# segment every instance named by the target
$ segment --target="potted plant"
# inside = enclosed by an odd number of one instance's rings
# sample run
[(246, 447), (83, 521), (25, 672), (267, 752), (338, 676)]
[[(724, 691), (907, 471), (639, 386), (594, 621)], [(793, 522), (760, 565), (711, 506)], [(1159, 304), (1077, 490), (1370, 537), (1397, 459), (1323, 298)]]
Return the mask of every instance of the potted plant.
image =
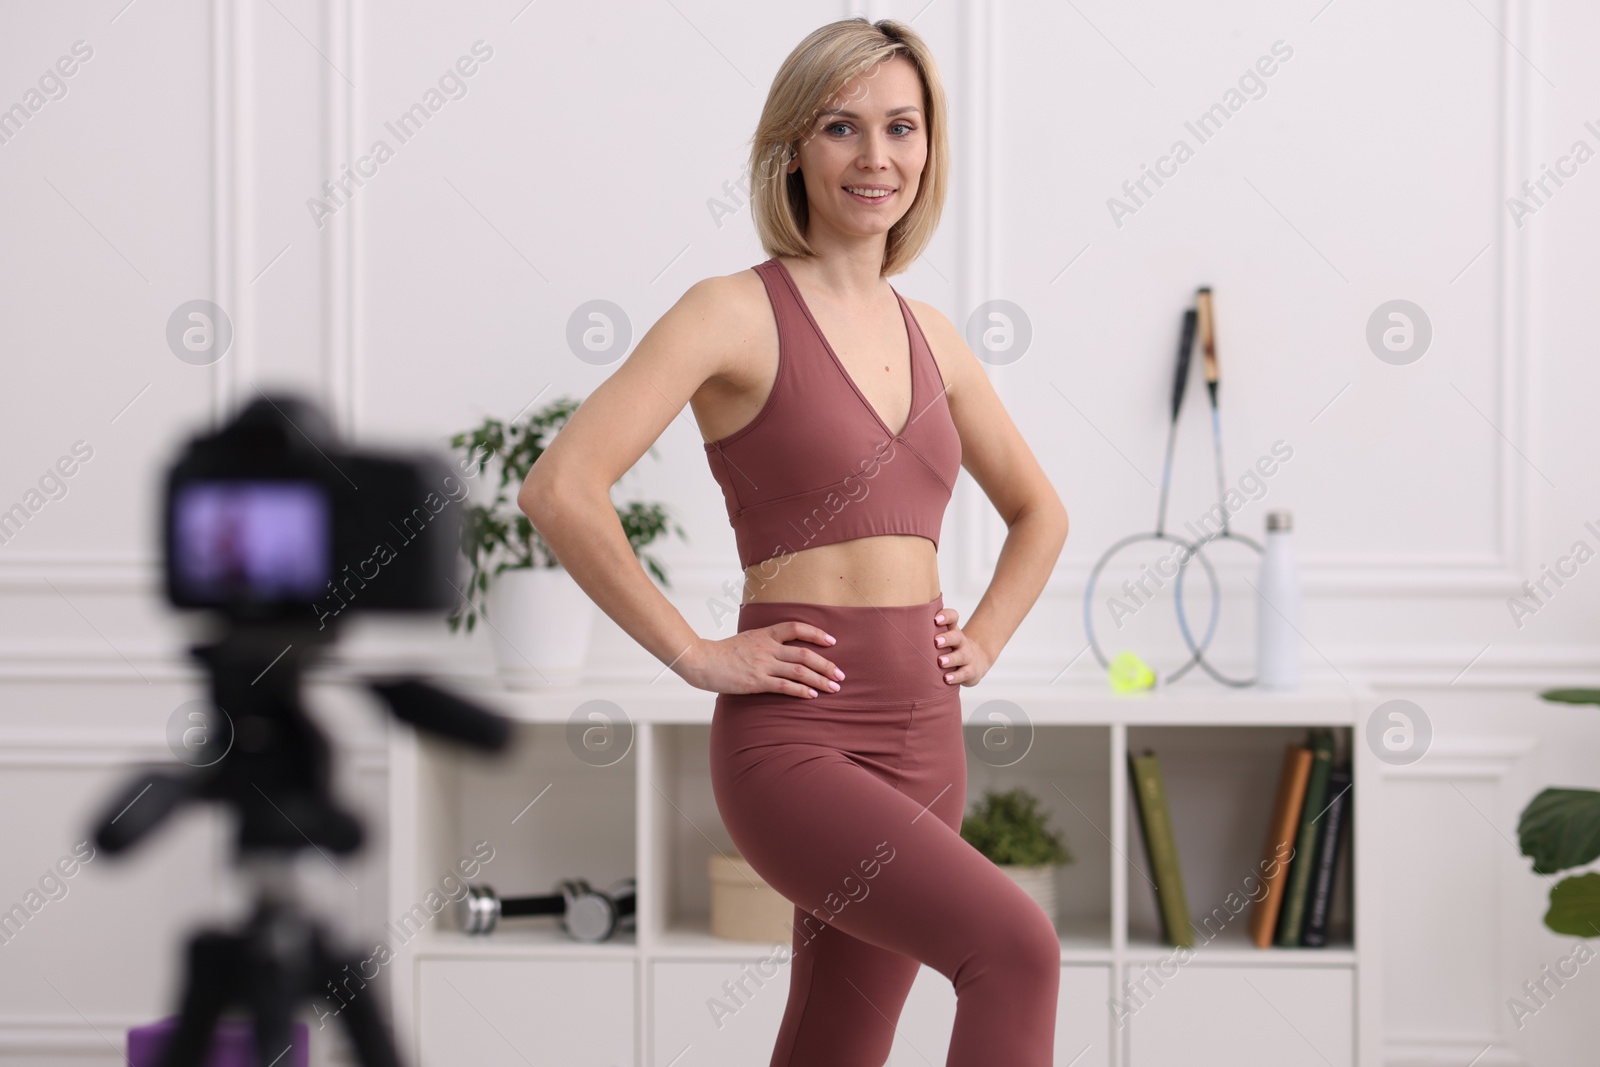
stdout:
[[(1533, 860), (1533, 873), (1550, 874), (1588, 865), (1600, 856), (1600, 791), (1572, 788), (1545, 788), (1522, 811), (1518, 827), (1520, 851)], [(1545, 926), (1557, 933), (1587, 938), (1600, 936), (1600, 872), (1591, 871), (1581, 874), (1570, 874), (1551, 887), (1549, 908), (1544, 918)], [(1572, 704), (1600, 704), (1600, 689), (1552, 689), (1539, 694), (1547, 701)]]
[[(579, 401), (560, 397), (524, 419), (507, 423), (493, 417), (450, 438), (450, 444), (468, 458), (462, 468), (476, 474), (480, 465), (495, 467), (491, 500), (467, 506), (461, 545), (470, 569), (464, 597), (447, 619), (450, 630), (473, 630), (480, 615), (492, 631), (497, 669), (503, 681), (513, 689), (572, 683), (578, 680), (587, 649), (595, 604), (560, 563), (527, 516), (515, 504), (516, 495), (535, 462), (578, 407)], [(659, 503), (632, 502), (615, 510), (635, 554), (649, 573), (664, 585), (670, 585), (661, 563), (641, 549), (671, 529), (686, 540), (684, 532)]]
[(1038, 810), (1038, 799), (1024, 788), (1018, 787), (1005, 792), (989, 789), (964, 819), (960, 830), (961, 836), (1008, 875), (1038, 903), (1054, 924), (1057, 918), (1056, 887), (1056, 869), (1075, 860), (1059, 833), (1047, 829), (1047, 814)]

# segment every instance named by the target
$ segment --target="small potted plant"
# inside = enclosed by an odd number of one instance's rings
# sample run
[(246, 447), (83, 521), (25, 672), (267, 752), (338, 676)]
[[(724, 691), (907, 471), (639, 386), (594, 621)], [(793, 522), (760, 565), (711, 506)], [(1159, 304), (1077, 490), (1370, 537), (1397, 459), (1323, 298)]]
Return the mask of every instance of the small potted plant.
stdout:
[(1059, 832), (1048, 829), (1047, 814), (1038, 810), (1038, 799), (1024, 788), (1018, 787), (1005, 792), (989, 789), (964, 819), (960, 831), (962, 837), (998, 866), (1038, 903), (1054, 924), (1057, 920), (1056, 873), (1058, 867), (1075, 861)]
[[(572, 683), (578, 680), (587, 649), (595, 604), (560, 563), (527, 516), (516, 506), (516, 496), (532, 467), (580, 403), (561, 397), (521, 420), (508, 423), (490, 417), (474, 428), (454, 435), (449, 443), (467, 457), (466, 470), (495, 467), (490, 500), (467, 506), (461, 546), (470, 569), (464, 597), (447, 619), (452, 633), (464, 626), (470, 634), (481, 615), (492, 633), (498, 673), (512, 689)], [(633, 502), (615, 509), (629, 542), (642, 565), (663, 585), (670, 585), (662, 565), (642, 549), (670, 529), (685, 540), (684, 532), (659, 503)], [(489, 494), (482, 490), (473, 495), (480, 499)]]

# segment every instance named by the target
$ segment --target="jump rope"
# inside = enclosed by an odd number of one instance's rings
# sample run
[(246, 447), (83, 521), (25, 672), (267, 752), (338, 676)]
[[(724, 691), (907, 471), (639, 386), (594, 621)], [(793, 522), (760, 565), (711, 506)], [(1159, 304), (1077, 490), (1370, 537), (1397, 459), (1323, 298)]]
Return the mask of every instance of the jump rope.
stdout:
[[(1196, 294), (1195, 307), (1184, 310), (1157, 514), (1153, 532), (1131, 534), (1115, 542), (1100, 556), (1090, 573), (1083, 600), (1084, 629), (1097, 660), (1120, 688), (1154, 688), (1174, 684), (1197, 664), (1215, 680), (1227, 686), (1246, 687), (1256, 683), (1257, 677), (1231, 678), (1218, 671), (1203, 655), (1216, 631), (1221, 605), (1220, 589), (1215, 570), (1204, 551), (1211, 542), (1224, 539), (1237, 542), (1263, 554), (1261, 544), (1229, 529), (1218, 398), (1220, 379), (1210, 287), (1201, 287)], [(1110, 560), (1132, 545), (1152, 541), (1174, 544), (1181, 554), (1174, 591), (1177, 622), (1191, 656), (1164, 678), (1130, 653), (1121, 653), (1116, 661), (1108, 660), (1098, 640), (1093, 619), (1093, 598), (1100, 576)], [(1195, 542), (1165, 531), (1165, 526), (1178, 420), (1184, 398), (1197, 331), (1200, 342), (1211, 412), (1214, 463), (1218, 489), (1219, 530)], [(1205, 632), (1198, 644), (1193, 637), (1184, 608), (1183, 588), (1189, 562), (1196, 558), (1202, 564), (1211, 588), (1211, 612)]]

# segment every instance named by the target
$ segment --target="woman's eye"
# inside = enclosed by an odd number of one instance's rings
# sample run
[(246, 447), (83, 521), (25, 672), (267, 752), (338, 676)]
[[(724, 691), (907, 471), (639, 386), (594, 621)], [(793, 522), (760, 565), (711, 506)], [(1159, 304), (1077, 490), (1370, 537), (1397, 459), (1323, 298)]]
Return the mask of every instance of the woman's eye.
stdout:
[[(908, 134), (915, 132), (915, 127), (908, 123), (902, 122), (896, 122), (890, 129), (904, 131), (900, 136), (910, 135)], [(830, 133), (840, 129), (849, 130), (850, 128), (848, 124), (844, 122), (838, 122), (825, 127), (825, 130)]]

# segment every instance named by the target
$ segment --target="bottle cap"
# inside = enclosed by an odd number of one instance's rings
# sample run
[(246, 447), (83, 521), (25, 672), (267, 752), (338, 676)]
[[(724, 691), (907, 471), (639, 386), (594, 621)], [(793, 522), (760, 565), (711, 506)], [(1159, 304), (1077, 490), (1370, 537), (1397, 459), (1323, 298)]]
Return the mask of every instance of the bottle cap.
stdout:
[(1292, 530), (1292, 513), (1287, 510), (1274, 510), (1268, 512), (1266, 518), (1266, 528), (1268, 532), (1282, 531), (1286, 532)]

